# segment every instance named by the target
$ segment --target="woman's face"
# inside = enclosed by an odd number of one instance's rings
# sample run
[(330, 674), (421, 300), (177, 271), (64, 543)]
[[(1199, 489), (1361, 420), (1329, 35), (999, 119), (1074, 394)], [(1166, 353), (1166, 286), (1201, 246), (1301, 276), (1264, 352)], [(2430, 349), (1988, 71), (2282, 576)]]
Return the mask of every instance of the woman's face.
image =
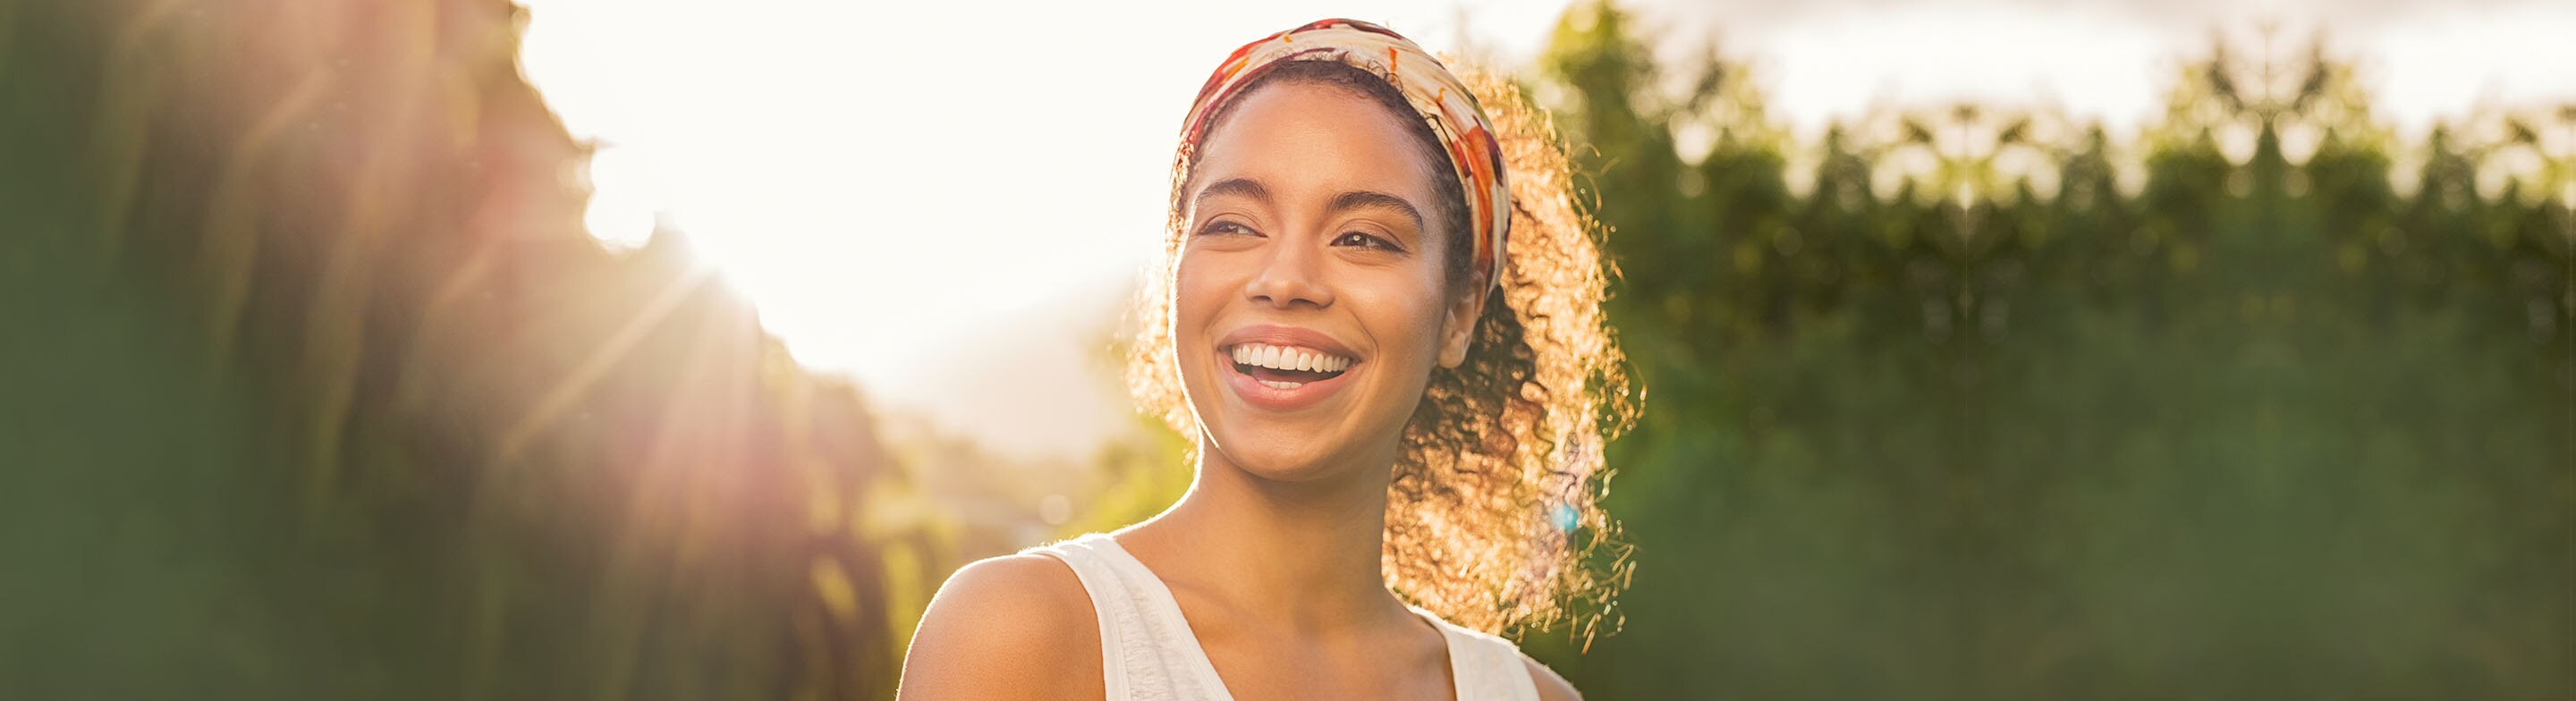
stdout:
[(1452, 294), (1444, 266), (1448, 233), (1438, 221), (1434, 188), (1430, 161), (1397, 115), (1375, 101), (1340, 87), (1288, 83), (1267, 85), (1242, 98), (1203, 143), (1183, 204), (1187, 213), (1174, 284), (1174, 343), (1184, 391), (1212, 455), (1263, 478), (1298, 482), (1327, 476), (1338, 467), (1390, 465), (1404, 425), (1423, 395), (1432, 368), (1460, 363), (1480, 303), (1475, 295)]

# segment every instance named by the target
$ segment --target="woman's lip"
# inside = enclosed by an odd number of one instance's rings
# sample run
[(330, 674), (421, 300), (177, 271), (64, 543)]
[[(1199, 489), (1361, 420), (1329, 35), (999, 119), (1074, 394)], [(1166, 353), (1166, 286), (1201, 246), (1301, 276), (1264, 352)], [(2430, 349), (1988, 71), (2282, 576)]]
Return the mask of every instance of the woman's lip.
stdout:
[(1340, 390), (1350, 376), (1360, 368), (1355, 362), (1351, 368), (1329, 378), (1303, 383), (1296, 387), (1283, 389), (1263, 384), (1256, 378), (1237, 369), (1234, 362), (1221, 346), (1216, 352), (1227, 385), (1235, 396), (1254, 407), (1274, 411), (1290, 411), (1309, 407), (1324, 401)]
[(1250, 343), (1280, 346), (1301, 347), (1351, 359), (1355, 366), (1361, 359), (1347, 345), (1321, 332), (1297, 327), (1274, 325), (1252, 325), (1239, 328), (1221, 337), (1215, 345), (1221, 355), (1235, 346)]

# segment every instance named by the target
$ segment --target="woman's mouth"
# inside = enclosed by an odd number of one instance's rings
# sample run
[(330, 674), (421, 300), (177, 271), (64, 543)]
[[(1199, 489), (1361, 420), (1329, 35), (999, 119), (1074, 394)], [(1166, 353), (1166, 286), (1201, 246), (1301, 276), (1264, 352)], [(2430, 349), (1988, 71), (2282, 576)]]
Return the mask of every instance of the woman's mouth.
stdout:
[(1349, 358), (1313, 349), (1245, 342), (1232, 347), (1230, 354), (1235, 370), (1272, 389), (1293, 390), (1309, 383), (1332, 379), (1346, 372), (1353, 361)]
[(1332, 336), (1311, 329), (1271, 324), (1253, 324), (1234, 329), (1220, 337), (1212, 350), (1225, 369), (1218, 371), (1229, 395), (1247, 407), (1270, 412), (1298, 412), (1318, 406), (1339, 393), (1367, 361)]
[(1314, 406), (1336, 393), (1347, 383), (1342, 381), (1359, 362), (1353, 358), (1309, 347), (1280, 345), (1257, 342), (1245, 342), (1224, 348), (1223, 355), (1230, 368), (1226, 384), (1233, 390), (1232, 394), (1251, 406), (1272, 411), (1292, 411)]

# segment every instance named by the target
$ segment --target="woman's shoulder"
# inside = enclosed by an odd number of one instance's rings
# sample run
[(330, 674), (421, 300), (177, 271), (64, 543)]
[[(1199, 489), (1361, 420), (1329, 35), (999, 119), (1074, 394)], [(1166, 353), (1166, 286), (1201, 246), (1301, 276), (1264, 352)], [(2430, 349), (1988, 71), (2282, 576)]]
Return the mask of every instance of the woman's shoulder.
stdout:
[(1065, 563), (1045, 554), (1023, 553), (980, 560), (959, 569), (941, 586), (925, 611), (907, 653), (899, 696), (910, 698), (1001, 698), (1058, 697), (1070, 692), (1093, 699), (1103, 695), (1098, 627), (1089, 596), (1077, 576)]
[(1068, 565), (1054, 557), (1032, 551), (974, 561), (953, 573), (935, 595), (923, 620), (929, 623), (930, 612), (965, 614), (960, 620), (995, 624), (977, 627), (987, 632), (1000, 633), (1021, 629), (1052, 633), (1063, 627), (1078, 627), (1084, 632), (1097, 633), (1090, 599), (1080, 580)]

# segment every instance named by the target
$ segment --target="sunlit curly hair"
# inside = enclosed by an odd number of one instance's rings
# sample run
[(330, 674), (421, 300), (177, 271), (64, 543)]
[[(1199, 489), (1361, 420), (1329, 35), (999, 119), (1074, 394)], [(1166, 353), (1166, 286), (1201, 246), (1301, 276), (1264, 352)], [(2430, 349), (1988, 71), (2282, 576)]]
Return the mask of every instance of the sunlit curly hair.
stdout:
[[(1623, 357), (1601, 312), (1609, 275), (1595, 237), (1600, 228), (1576, 206), (1566, 157), (1551, 121), (1507, 79), (1473, 70), (1459, 73), (1493, 121), (1506, 164), (1514, 208), (1500, 288), (1489, 288), (1470, 351), (1458, 368), (1435, 368), (1423, 398), (1404, 429), (1390, 487), (1384, 559), (1388, 587), (1410, 601), (1461, 626), (1514, 635), (1541, 628), (1562, 628), (1583, 641), (1620, 624), (1612, 605), (1628, 579), (1627, 545), (1599, 504), (1609, 476), (1601, 445), (1628, 425), (1634, 413)], [(1187, 223), (1183, 201), (1197, 154), (1185, 142), (1174, 156), (1165, 266), (1141, 299), (1128, 383), (1137, 400), (1185, 437), (1200, 433), (1183, 395), (1172, 334), (1173, 281)], [(1334, 86), (1371, 98), (1403, 117), (1434, 164), (1448, 158), (1430, 129), (1386, 80), (1335, 61), (1300, 61), (1272, 68), (1218, 108), (1207, 132), (1221, 125), (1232, 105), (1267, 86), (1292, 83)], [(1445, 264), (1451, 285), (1475, 284), (1463, 192), (1450, 168), (1436, 167), (1434, 191), (1450, 193), (1434, 216), (1447, 227)]]

